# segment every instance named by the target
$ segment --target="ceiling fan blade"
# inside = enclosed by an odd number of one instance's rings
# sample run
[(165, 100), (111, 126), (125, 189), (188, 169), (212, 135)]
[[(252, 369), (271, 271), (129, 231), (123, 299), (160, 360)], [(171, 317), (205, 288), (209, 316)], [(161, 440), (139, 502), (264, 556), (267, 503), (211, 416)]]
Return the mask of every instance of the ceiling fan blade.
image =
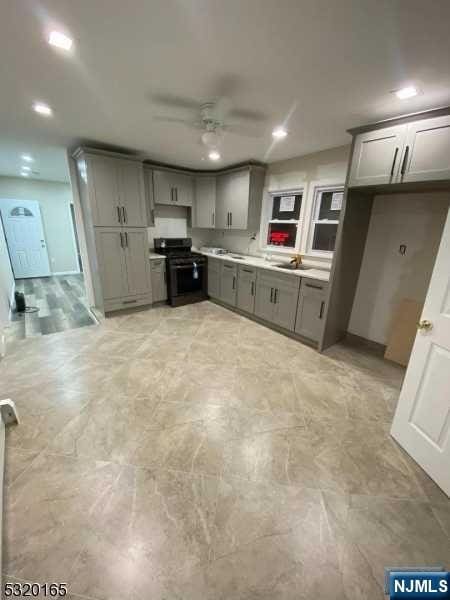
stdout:
[(256, 122), (262, 122), (266, 120), (266, 115), (262, 112), (255, 109), (235, 108), (229, 112), (229, 117), (237, 120), (241, 119)]
[(227, 132), (245, 137), (257, 138), (261, 138), (264, 134), (264, 130), (250, 127), (240, 124), (226, 124), (221, 127), (221, 129)]
[(151, 96), (151, 100), (155, 103), (164, 105), (169, 107), (186, 109), (193, 110), (199, 110), (200, 103), (196, 100), (189, 98), (182, 97), (170, 94), (158, 93)]
[(191, 128), (198, 129), (200, 125), (200, 123), (187, 119), (162, 115), (155, 115), (152, 120), (171, 123), (177, 123), (185, 125)]

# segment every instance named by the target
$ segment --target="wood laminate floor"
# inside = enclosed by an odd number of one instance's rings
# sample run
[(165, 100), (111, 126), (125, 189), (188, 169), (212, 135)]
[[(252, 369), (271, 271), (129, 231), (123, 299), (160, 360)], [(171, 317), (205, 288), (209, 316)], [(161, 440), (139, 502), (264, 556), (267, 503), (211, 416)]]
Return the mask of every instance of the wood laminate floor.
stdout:
[(27, 308), (33, 307), (39, 309), (33, 312), (19, 313), (14, 313), (7, 334), (8, 343), (25, 338), (50, 334), (87, 326), (94, 325), (95, 322), (88, 308), (83, 275), (75, 274), (76, 275), (56, 276), (16, 280), (16, 290), (25, 294)]

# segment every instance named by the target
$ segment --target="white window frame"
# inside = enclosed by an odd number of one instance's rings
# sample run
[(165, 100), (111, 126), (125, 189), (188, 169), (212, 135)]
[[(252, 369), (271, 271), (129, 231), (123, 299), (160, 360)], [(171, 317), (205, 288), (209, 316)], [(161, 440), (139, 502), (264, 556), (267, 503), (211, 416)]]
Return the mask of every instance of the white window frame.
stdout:
[[(334, 220), (320, 220), (317, 218), (319, 214), (322, 195), (325, 192), (344, 192), (345, 183), (338, 183), (313, 182), (311, 186), (311, 194), (310, 209), (307, 244), (306, 249), (306, 254), (315, 257), (332, 259), (334, 251), (314, 250), (313, 245), (315, 227), (318, 223), (333, 224), (339, 225), (340, 219)], [(341, 217), (342, 211), (342, 207), (341, 209), (339, 217)]]
[[(294, 188), (275, 190), (270, 190), (266, 195), (265, 207), (262, 215), (260, 236), (261, 242), (260, 246), (262, 251), (273, 253), (295, 254), (299, 252), (304, 236), (305, 213), (307, 201), (306, 194), (306, 186), (302, 185)], [(302, 199), (299, 220), (289, 220), (271, 219), (273, 208), (273, 201), (274, 197), (291, 195), (301, 195)], [(267, 244), (268, 231), (270, 223), (279, 223), (290, 224), (295, 223), (297, 228), (295, 246), (293, 247), (285, 247), (275, 246)]]

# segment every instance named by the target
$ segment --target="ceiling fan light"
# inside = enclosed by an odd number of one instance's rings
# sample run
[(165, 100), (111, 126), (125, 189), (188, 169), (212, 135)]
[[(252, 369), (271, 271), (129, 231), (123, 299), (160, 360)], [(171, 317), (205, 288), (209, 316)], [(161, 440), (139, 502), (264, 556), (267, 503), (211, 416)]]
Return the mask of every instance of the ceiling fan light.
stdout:
[(209, 148), (213, 148), (217, 146), (219, 141), (219, 137), (217, 133), (214, 131), (207, 131), (202, 134), (201, 138), (202, 142), (205, 146)]
[(220, 159), (221, 157), (220, 153), (216, 150), (212, 150), (209, 154), (209, 159), (215, 161)]

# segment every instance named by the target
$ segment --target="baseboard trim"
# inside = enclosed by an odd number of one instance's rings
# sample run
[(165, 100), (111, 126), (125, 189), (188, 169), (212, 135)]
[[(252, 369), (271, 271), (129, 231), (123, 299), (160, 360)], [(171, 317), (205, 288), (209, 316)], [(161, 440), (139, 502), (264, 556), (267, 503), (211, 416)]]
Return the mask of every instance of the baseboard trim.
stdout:
[(78, 270), (79, 271), (72, 271), (56, 272), (52, 272), (51, 276), (55, 276), (72, 275), (79, 274), (82, 272)]
[(352, 345), (366, 348), (383, 357), (385, 353), (387, 345), (382, 344), (368, 339), (349, 332), (346, 332), (344, 339), (347, 342)]

